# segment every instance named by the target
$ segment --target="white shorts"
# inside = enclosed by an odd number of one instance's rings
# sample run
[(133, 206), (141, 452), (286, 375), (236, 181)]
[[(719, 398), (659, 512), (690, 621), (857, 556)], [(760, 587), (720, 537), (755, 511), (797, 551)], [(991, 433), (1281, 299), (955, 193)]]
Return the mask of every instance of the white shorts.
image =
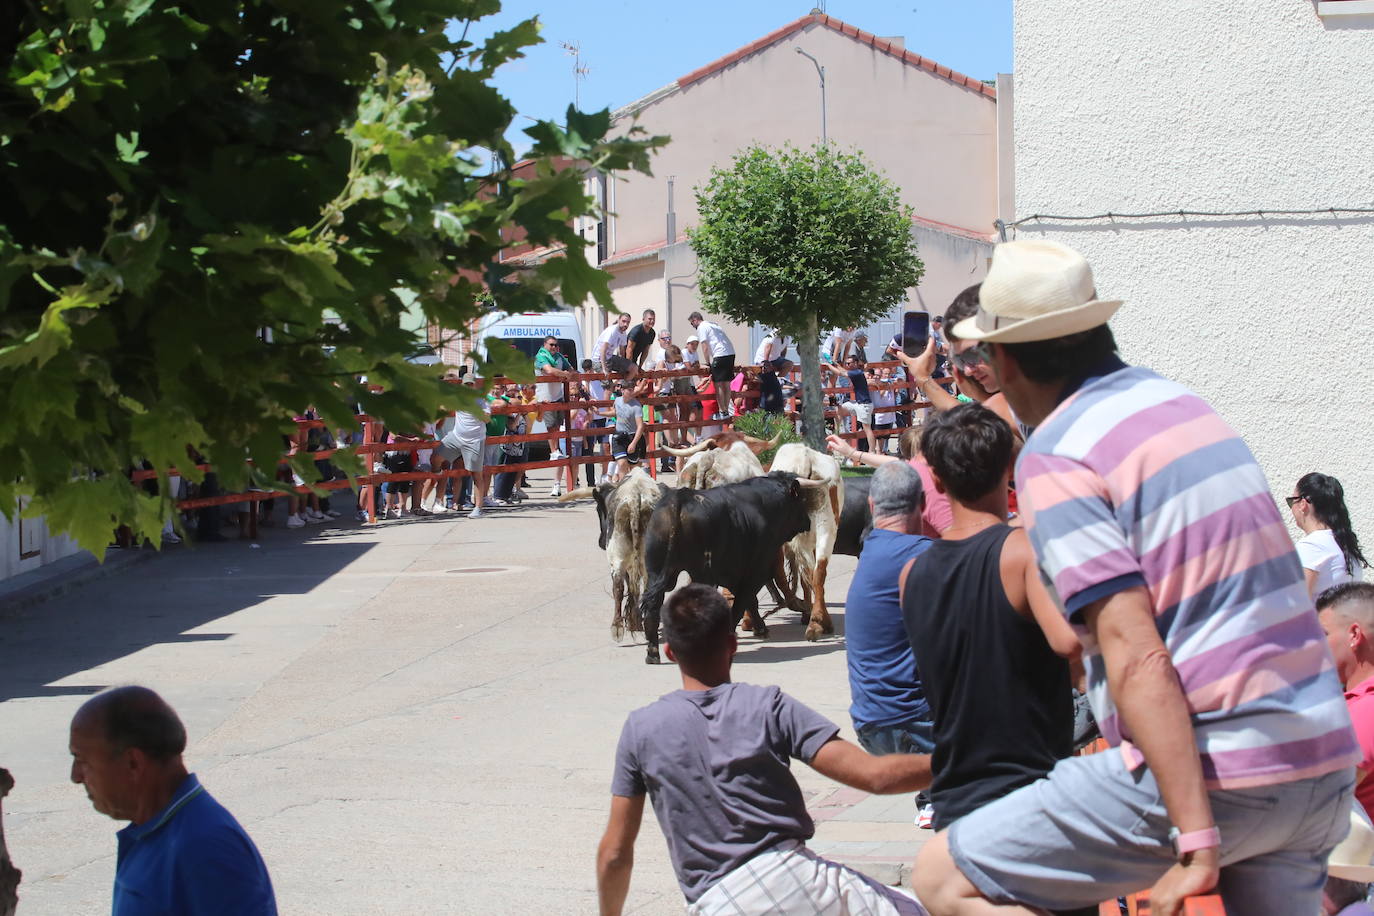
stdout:
[(854, 401), (848, 401), (840, 405), (842, 409), (852, 413), (857, 421), (866, 426), (872, 426), (874, 410), (872, 403), (861, 403)]
[(845, 866), (822, 858), (797, 841), (787, 840), (758, 855), (732, 871), (711, 887), (696, 902), (687, 905), (687, 913), (693, 916), (735, 916), (759, 913), (822, 914), (833, 916), (868, 914), (875, 916), (928, 916), (927, 910), (906, 890), (886, 886)]

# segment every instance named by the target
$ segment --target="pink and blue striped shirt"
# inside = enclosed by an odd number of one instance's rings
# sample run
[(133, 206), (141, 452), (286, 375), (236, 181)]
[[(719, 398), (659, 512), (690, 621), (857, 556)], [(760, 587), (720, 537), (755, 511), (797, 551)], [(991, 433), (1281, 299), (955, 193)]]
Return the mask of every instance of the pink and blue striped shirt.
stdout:
[(1319, 775), (1358, 763), (1359, 757), (1343, 694), (1293, 546), (1261, 470), (1241, 438), (1197, 394), (1150, 371), (1116, 362), (1106, 374), (1088, 380), (1063, 401), (1027, 442), (1017, 465), (1018, 500), (1040, 565), (1084, 643), (1090, 702), (1106, 739), (1121, 748), (1132, 769), (1144, 761), (1112, 704), (1102, 659), (1077, 614), (1083, 607), (1126, 588), (1143, 584), (1152, 600), (1159, 631), (1181, 679), (1209, 788), (1240, 788), (1278, 783)]

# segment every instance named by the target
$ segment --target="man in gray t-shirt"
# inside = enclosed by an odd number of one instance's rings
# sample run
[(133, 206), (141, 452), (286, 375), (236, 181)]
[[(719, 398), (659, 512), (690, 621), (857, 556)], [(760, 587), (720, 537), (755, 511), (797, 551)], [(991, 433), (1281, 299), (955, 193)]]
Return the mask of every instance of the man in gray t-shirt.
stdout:
[(803, 844), (815, 831), (789, 763), (794, 758), (849, 786), (880, 794), (912, 792), (930, 785), (930, 756), (902, 754), (875, 757), (838, 737), (839, 727), (775, 687), (732, 683), (728, 674), (737, 647), (731, 610), (716, 588), (688, 584), (664, 604), (666, 655), (679, 664), (683, 688), (629, 714), (616, 753), (610, 822), (598, 850), (598, 886), (603, 912), (620, 913), (629, 887), (634, 843), (647, 793), (668, 844), (670, 857), (691, 913), (757, 911), (926, 914), (914, 898), (812, 854)]

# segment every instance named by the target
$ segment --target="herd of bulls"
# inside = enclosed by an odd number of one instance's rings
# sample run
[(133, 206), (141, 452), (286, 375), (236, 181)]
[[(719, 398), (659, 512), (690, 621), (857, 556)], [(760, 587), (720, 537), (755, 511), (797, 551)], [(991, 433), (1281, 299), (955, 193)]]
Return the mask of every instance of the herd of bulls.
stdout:
[(812, 641), (833, 630), (823, 593), (829, 560), (834, 552), (857, 556), (871, 526), (867, 478), (842, 479), (836, 459), (793, 442), (780, 447), (767, 471), (757, 456), (778, 444), (728, 431), (675, 454), (686, 458), (675, 488), (655, 481), (638, 468), (616, 484), (607, 483), (570, 492), (561, 501), (594, 497), (601, 529), (598, 545), (608, 553), (615, 606), (612, 628), (614, 638), (642, 628), (647, 641), (647, 663), (659, 663), (659, 621), (664, 598), (685, 571), (691, 581), (725, 588), (731, 593), (736, 624), (744, 618), (757, 637), (767, 637), (767, 627), (757, 605), (760, 588), (769, 587), (778, 603), (810, 615), (805, 636)]

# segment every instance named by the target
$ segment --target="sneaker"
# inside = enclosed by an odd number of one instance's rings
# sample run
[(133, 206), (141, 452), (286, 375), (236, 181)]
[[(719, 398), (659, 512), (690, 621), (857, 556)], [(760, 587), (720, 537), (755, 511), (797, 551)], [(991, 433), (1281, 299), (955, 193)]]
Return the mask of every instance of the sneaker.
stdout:
[(462, 503), (459, 511), (464, 510), (470, 510), (475, 508), (473, 503), (469, 501), (466, 501)]
[(368, 511), (364, 509), (359, 509), (356, 514), (357, 521), (366, 522), (370, 521)]
[(323, 515), (330, 519), (336, 519), (341, 517), (342, 513), (336, 510), (331, 509), (323, 513)]
[(286, 527), (291, 528), (300, 528), (305, 527), (305, 521), (298, 515), (291, 515), (287, 517)]
[(183, 539), (174, 532), (170, 531), (162, 534), (161, 539), (163, 544), (181, 544)]
[(304, 513), (306, 517), (307, 521), (313, 520), (318, 521), (325, 521), (328, 517), (322, 512), (313, 508), (307, 508)]
[(555, 449), (550, 453), (549, 460), (552, 461), (563, 460), (566, 457), (560, 449)]
[(411, 509), (411, 514), (418, 517), (421, 516), (428, 516), (432, 514), (429, 510), (427, 510), (421, 507)]
[(514, 503), (507, 499), (501, 499), (499, 498), (489, 502), (489, 505), (500, 507), (509, 507), (514, 505)]
[(479, 519), (485, 517), (486, 513), (480, 508), (475, 508), (469, 513), (468, 517), (474, 519)]
[(304, 520), (305, 524), (312, 525), (318, 524), (327, 521), (327, 517), (321, 514), (311, 514), (307, 512), (300, 515)]
[(552, 487), (550, 493), (550, 498), (555, 498), (560, 497), (563, 493), (562, 485), (556, 482)]
[(710, 419), (717, 422), (722, 421), (729, 419), (728, 414), (720, 413), (715, 413), (711, 415)]
[(934, 809), (932, 804), (926, 804), (920, 809), (914, 822), (917, 827), (921, 829), (933, 829), (933, 819)]

